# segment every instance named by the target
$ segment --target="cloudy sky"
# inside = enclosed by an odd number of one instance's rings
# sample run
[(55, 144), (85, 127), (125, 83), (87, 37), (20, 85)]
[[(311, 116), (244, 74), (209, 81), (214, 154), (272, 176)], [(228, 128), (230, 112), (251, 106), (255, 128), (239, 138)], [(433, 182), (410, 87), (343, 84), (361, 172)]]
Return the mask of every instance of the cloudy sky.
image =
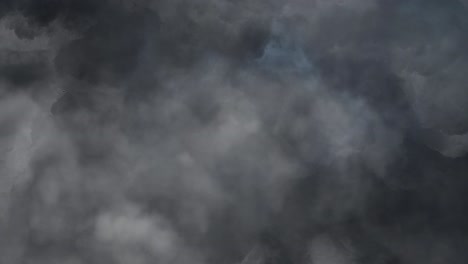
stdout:
[(0, 264), (357, 264), (463, 264), (468, 262), (468, 89), (468, 0), (43, 0), (1, 0), (0, 5)]

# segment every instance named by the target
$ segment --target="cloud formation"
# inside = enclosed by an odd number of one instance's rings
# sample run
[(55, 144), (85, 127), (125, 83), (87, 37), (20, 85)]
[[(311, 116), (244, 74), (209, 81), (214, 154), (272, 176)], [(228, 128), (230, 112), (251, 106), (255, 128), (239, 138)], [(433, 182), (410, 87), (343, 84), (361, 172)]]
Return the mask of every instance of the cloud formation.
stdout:
[(406, 1), (230, 0), (102, 0), (9, 0), (0, 2), (0, 210), (0, 264), (37, 263), (138, 263), (184, 264), (237, 263), (241, 264), (360, 263), (466, 263), (467, 228), (466, 185), (468, 141), (468, 89), (464, 88), (468, 58), (464, 45), (468, 37), (467, 7), (465, 1), (410, 0)]

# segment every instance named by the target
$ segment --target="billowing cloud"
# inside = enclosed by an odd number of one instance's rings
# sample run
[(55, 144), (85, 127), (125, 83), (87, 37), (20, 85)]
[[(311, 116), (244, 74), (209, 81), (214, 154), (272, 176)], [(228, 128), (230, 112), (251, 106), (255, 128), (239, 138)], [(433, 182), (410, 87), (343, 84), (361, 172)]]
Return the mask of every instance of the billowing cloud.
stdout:
[(468, 144), (468, 91), (465, 87), (467, 53), (464, 46), (468, 37), (466, 1), (411, 0), (407, 1), (367, 0), (363, 1), (281, 0), (195, 0), (102, 0), (13, 0), (0, 2), (0, 235), (0, 262), (7, 264), (34, 263), (200, 263), (284, 264), (293, 263), (466, 263), (467, 213), (465, 192)]

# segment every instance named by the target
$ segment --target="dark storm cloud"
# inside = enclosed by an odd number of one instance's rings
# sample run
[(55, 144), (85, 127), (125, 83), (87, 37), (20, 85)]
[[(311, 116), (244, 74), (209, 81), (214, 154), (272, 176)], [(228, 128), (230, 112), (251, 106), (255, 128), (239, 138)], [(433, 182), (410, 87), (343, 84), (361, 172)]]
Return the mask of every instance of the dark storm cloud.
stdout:
[(468, 139), (468, 91), (465, 87), (467, 55), (464, 46), (468, 36), (467, 7), (463, 1), (313, 0), (196, 1), (108, 0), (25, 0), (0, 2), (0, 196), (0, 263), (243, 263), (466, 263), (467, 227), (466, 186)]

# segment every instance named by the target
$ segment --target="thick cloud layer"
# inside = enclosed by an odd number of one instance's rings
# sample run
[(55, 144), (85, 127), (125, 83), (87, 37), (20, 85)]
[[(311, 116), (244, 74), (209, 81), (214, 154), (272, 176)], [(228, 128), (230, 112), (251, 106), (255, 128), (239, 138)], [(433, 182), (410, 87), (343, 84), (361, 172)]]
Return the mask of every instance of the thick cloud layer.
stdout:
[(468, 209), (465, 187), (468, 182), (468, 90), (466, 86), (468, 55), (464, 45), (468, 39), (467, 1), (309, 0), (174, 0), (3, 0), (0, 7), (0, 264), (38, 263), (197, 264), (226, 263), (240, 264), (461, 263), (468, 262)]

